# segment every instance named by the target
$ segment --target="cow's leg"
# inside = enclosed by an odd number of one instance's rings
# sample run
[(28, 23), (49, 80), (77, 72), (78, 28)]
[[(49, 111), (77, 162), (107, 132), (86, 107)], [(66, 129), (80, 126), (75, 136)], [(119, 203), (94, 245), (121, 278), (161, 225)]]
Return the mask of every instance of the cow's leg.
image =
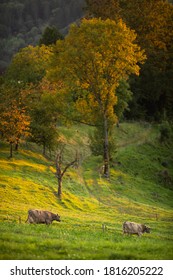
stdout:
[(34, 219), (31, 217), (29, 217), (28, 220), (29, 223), (36, 223)]
[(45, 220), (46, 225), (50, 225), (51, 223), (52, 222), (48, 219)]
[(123, 227), (123, 235), (127, 234), (126, 233), (126, 230), (124, 226)]
[(124, 235), (128, 234), (129, 236), (129, 234), (127, 230), (125, 229), (123, 229), (123, 235)]
[(28, 215), (27, 220), (26, 219), (25, 223), (33, 223), (33, 219)]

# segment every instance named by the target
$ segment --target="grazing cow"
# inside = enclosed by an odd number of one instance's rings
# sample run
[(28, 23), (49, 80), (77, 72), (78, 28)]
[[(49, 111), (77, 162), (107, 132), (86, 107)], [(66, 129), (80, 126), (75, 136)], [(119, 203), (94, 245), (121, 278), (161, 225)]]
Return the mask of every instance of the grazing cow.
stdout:
[(150, 233), (150, 228), (145, 225), (132, 222), (124, 222), (123, 225), (123, 234), (127, 233), (128, 234), (137, 234), (139, 236), (146, 232), (146, 233)]
[(59, 222), (60, 222), (60, 216), (57, 214), (52, 213), (48, 211), (38, 210), (29, 210), (28, 213), (28, 217), (26, 221), (26, 222), (31, 223), (39, 224), (40, 223), (50, 224), (55, 220)]

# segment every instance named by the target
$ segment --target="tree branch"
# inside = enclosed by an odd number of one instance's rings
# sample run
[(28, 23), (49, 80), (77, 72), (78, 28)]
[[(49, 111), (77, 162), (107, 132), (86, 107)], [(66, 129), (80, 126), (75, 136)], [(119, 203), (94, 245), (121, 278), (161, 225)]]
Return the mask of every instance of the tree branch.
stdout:
[(73, 165), (77, 160), (76, 158), (75, 160), (67, 164), (62, 173), (61, 172), (61, 177), (63, 177), (63, 176), (69, 167)]

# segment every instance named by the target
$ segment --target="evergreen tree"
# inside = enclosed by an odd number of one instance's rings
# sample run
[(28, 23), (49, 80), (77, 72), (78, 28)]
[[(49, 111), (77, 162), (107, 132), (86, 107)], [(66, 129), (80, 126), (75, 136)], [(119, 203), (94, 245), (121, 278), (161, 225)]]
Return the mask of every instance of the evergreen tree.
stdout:
[(58, 30), (55, 26), (47, 26), (44, 31), (41, 38), (40, 39), (39, 44), (41, 45), (43, 44), (49, 46), (47, 45), (55, 44), (57, 40), (62, 40), (63, 38), (63, 36)]

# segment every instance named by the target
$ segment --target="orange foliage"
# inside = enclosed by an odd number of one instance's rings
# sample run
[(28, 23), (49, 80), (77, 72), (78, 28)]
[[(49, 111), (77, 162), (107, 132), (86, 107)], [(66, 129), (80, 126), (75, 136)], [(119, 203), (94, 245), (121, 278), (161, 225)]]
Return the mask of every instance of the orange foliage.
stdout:
[(18, 144), (21, 139), (27, 137), (30, 133), (29, 134), (30, 117), (26, 115), (24, 107), (20, 108), (18, 106), (16, 101), (14, 100), (11, 105), (11, 106), (7, 108), (1, 113), (0, 118), (0, 130), (4, 139), (9, 143), (11, 143)]
[(137, 35), (131, 30), (120, 20), (117, 23), (108, 19), (104, 21), (104, 20), (94, 18), (89, 20), (84, 19), (80, 26), (74, 25), (71, 26), (68, 36), (62, 41), (57, 42), (54, 57), (54, 66), (50, 71), (51, 76), (56, 80), (63, 79), (64, 85), (67, 91), (76, 93), (76, 109), (88, 120), (95, 122), (99, 119), (103, 119), (103, 116), (115, 123), (117, 119), (114, 113), (114, 106), (117, 102), (116, 89), (122, 79), (127, 79), (130, 74), (139, 74), (139, 67), (138, 63), (145, 61), (145, 55), (140, 49), (138, 45), (134, 43)]

